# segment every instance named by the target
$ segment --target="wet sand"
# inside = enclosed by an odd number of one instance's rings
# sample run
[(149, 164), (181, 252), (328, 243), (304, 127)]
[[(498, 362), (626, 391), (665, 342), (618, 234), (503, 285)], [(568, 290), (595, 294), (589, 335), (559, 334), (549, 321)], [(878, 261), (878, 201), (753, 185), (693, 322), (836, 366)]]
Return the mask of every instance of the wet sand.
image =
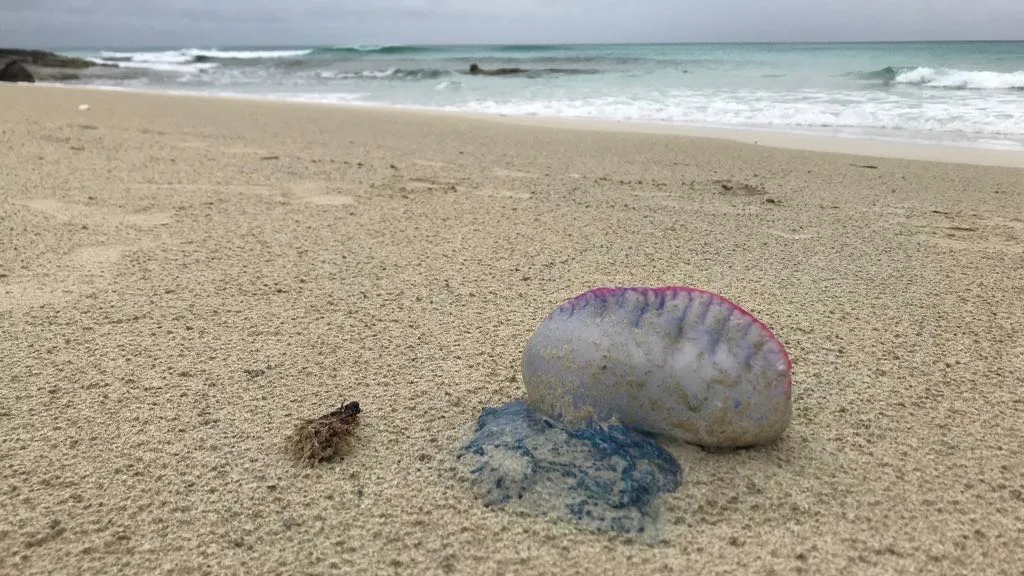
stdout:
[[(622, 128), (368, 109), (91, 91), (40, 86), (0, 86), (0, 496), (0, 574), (381, 573), (414, 574), (1022, 574), (1024, 527), (1024, 169), (892, 158), (892, 146), (857, 141), (843, 155)], [(665, 502), (663, 541), (655, 546), (483, 507), (457, 476), (453, 458), (482, 409), (522, 396), (520, 353), (532, 330), (559, 301), (594, 286), (688, 284), (723, 294), (764, 320), (787, 346), (794, 364), (794, 419), (778, 444), (721, 455), (667, 444), (682, 465), (685, 484)], [(286, 438), (297, 419), (329, 412), (350, 399), (361, 403), (361, 424), (345, 460), (306, 470), (288, 460)], [(1020, 163), (1014, 154), (936, 150), (915, 156), (996, 164)]]

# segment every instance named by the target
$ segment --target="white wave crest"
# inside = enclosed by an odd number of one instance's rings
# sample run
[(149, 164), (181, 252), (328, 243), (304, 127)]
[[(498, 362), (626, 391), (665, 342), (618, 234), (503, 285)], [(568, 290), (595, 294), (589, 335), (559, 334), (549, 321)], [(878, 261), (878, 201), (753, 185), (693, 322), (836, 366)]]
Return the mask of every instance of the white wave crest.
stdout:
[(292, 50), (254, 50), (250, 51), (188, 48), (189, 49), (149, 52), (126, 52), (104, 51), (99, 54), (102, 59), (113, 60), (126, 60), (136, 62), (185, 63), (191, 61), (198, 57), (218, 59), (260, 59), (301, 57), (311, 53), (312, 49)]
[(916, 100), (888, 96), (884, 94), (848, 93), (827, 94), (799, 93), (784, 94), (754, 91), (723, 92), (677, 90), (661, 97), (625, 96), (568, 99), (554, 98), (542, 100), (477, 98), (445, 107), (451, 109), (478, 112), (533, 116), (555, 116), (619, 121), (783, 129), (833, 129), (980, 137), (1018, 142), (1024, 137), (1024, 109), (1015, 98), (1006, 101), (964, 97), (951, 99), (942, 94), (929, 99), (923, 106)]
[(394, 77), (398, 72), (397, 67), (384, 70), (367, 70), (356, 72), (345, 72), (323, 71), (317, 72), (316, 76), (323, 79), (349, 79), (370, 78), (377, 79)]
[(98, 57), (89, 59), (100, 64), (115, 64), (119, 67), (145, 69), (166, 72), (194, 73), (218, 67), (217, 62), (203, 61), (196, 62), (197, 58), (229, 60), (264, 59), (299, 57), (310, 54), (313, 50), (226, 50), (190, 48), (181, 50), (130, 52), (102, 51)]
[(332, 48), (339, 50), (350, 50), (360, 52), (375, 52), (395, 48), (401, 48), (403, 45), (389, 44), (378, 45), (372, 44), (355, 44), (353, 45), (337, 45)]
[(987, 90), (1001, 90), (1024, 89), (1024, 71), (1010, 72), (1000, 72), (979, 70), (975, 71), (921, 67), (901, 72), (894, 79), (894, 84), (906, 84), (930, 87)]
[(446, 80), (437, 84), (434, 88), (435, 91), (443, 91), (458, 90), (462, 88), (462, 83), (458, 81), (454, 80)]

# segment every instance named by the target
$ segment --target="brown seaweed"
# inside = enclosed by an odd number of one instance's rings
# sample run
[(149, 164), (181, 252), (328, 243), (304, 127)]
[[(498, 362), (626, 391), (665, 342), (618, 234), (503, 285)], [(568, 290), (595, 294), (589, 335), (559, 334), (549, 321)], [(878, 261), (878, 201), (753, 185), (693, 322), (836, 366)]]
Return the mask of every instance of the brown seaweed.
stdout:
[(359, 424), (360, 407), (358, 401), (347, 402), (333, 411), (311, 419), (304, 419), (297, 423), (290, 438), (291, 450), (293, 457), (309, 466), (343, 457), (350, 445), (355, 429)]

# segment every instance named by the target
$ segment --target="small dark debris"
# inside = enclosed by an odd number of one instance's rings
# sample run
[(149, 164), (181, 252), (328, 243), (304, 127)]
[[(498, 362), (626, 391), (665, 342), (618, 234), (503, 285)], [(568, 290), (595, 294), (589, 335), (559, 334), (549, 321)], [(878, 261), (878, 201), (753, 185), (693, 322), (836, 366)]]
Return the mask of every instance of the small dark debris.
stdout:
[(781, 204), (781, 202), (773, 198), (766, 198), (765, 201), (766, 203), (773, 204)]
[(851, 163), (850, 165), (854, 167), (862, 168), (867, 169), (878, 169), (878, 165), (865, 164), (861, 164)]
[(394, 170), (398, 170), (398, 168), (395, 164), (391, 164), (389, 165), (390, 169)]
[(717, 180), (712, 182), (720, 186), (724, 194), (732, 196), (759, 196), (768, 194), (766, 189), (760, 184), (750, 184), (742, 182), (737, 182), (729, 180)]
[(946, 228), (953, 231), (972, 232), (978, 231), (978, 228), (974, 227), (960, 226), (951, 226)]
[(78, 145), (73, 145), (69, 147), (69, 148), (74, 151), (84, 151), (86, 147)]
[(266, 155), (268, 156), (264, 156), (260, 157), (260, 160), (278, 160), (280, 157), (277, 155)]
[(257, 368), (253, 369), (248, 369), (242, 370), (248, 377), (253, 379), (257, 378), (266, 374), (266, 370)]
[(314, 419), (304, 419), (297, 424), (290, 439), (293, 457), (309, 466), (341, 456), (349, 444), (354, 430), (358, 426), (361, 409), (358, 401), (347, 402), (333, 411)]
[(945, 215), (949, 215), (952, 213), (948, 212), (939, 210), (931, 210), (931, 213), (936, 214)]

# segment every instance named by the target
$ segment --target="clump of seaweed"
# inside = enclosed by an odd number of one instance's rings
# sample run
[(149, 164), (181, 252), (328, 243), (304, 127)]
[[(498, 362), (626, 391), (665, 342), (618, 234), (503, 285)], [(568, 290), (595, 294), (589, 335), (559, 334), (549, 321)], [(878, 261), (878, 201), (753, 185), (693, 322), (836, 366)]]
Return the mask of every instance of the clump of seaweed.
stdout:
[(353, 400), (330, 412), (313, 419), (304, 419), (297, 423), (290, 438), (291, 450), (293, 457), (309, 466), (341, 457), (348, 447), (355, 429), (359, 423), (360, 405)]

